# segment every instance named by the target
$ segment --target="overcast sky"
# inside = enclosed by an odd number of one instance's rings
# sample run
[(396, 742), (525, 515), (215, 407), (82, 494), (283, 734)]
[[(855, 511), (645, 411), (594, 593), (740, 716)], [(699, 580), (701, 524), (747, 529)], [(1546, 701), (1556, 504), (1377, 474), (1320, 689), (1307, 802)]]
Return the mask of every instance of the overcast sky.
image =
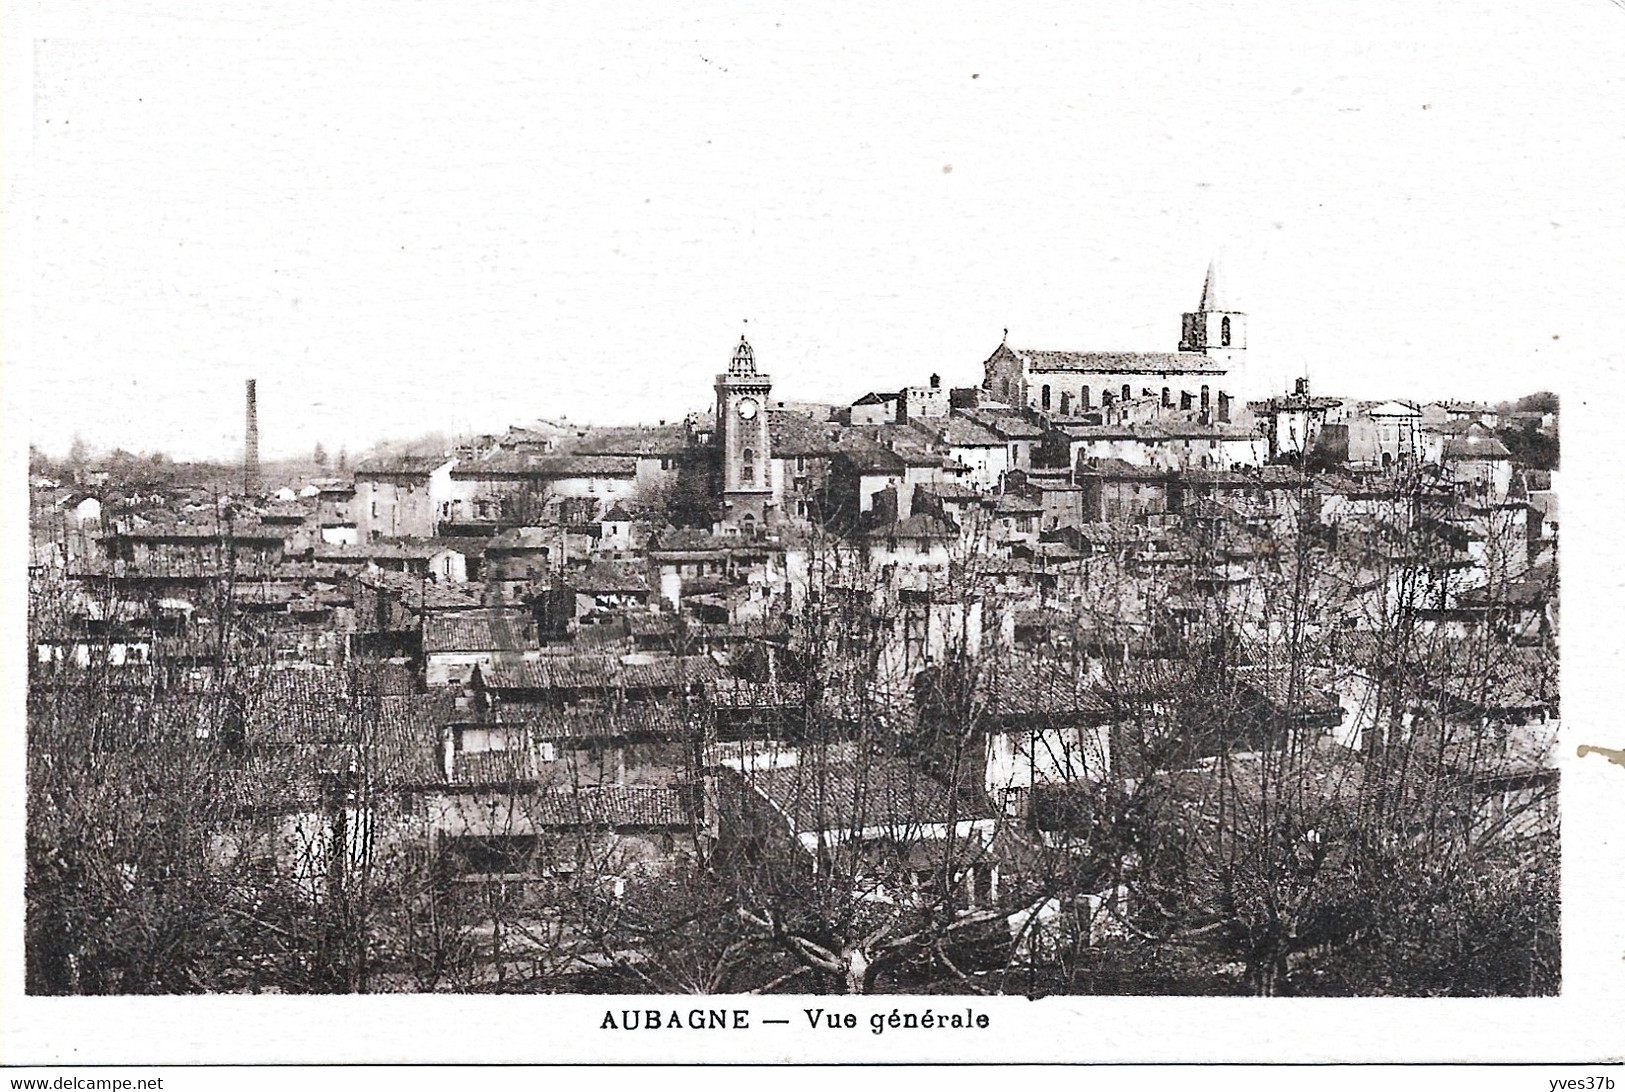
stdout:
[(236, 4), (204, 17), (206, 5), (151, 2), (52, 7), (37, 25), (26, 175), (26, 306), (9, 357), (24, 375), (32, 440), (60, 452), (76, 431), (94, 445), (231, 458), (241, 449), (243, 379), (256, 376), (267, 457), (435, 431), (490, 431), (540, 416), (651, 422), (703, 407), (744, 321), (778, 397), (840, 401), (941, 373), (950, 385), (973, 385), (1006, 326), (1017, 347), (1172, 350), (1211, 256), (1222, 255), (1231, 296), (1251, 317), (1243, 394), (1263, 395), (1306, 370), (1320, 393), (1499, 398), (1564, 384), (1620, 358), (1625, 12), (1609, 0), (1481, 4), (1442, 2), (795, 5), (622, 5), (601, 13), (521, 3)]

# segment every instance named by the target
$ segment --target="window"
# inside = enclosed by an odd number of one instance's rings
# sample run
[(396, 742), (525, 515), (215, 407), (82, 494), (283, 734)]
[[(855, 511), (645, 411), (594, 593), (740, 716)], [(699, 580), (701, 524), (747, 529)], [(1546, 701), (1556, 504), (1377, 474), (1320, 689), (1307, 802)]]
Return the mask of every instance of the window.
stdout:
[(1041, 410), (1048, 411), (1051, 407), (1051, 388), (1049, 384), (1044, 384), (1041, 390)]
[(1081, 387), (1080, 400), (1080, 408), (1083, 410), (1088, 410), (1092, 408), (1091, 390), (1087, 384)]
[(1227, 347), (1231, 345), (1232, 341), (1231, 319), (1227, 316), (1222, 318), (1221, 323), (1221, 345)]
[(447, 840), (447, 848), (453, 856), (463, 875), (512, 875), (531, 871), (536, 851), (536, 839), (532, 836), (494, 836), (489, 838), (471, 837), (455, 837)]
[(1122, 385), (1121, 392), (1121, 397), (1124, 402), (1131, 400), (1132, 396), (1132, 389), (1130, 384), (1126, 383)]
[(1064, 392), (1061, 394), (1060, 407), (1060, 411), (1063, 416), (1069, 415), (1070, 411), (1070, 403), (1071, 397), (1069, 392)]

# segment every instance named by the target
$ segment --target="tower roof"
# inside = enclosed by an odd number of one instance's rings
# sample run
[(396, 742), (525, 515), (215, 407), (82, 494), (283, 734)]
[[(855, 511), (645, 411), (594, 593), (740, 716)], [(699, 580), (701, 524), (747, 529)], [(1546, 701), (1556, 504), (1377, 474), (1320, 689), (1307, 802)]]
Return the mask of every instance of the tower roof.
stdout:
[(1204, 283), (1199, 309), (1203, 313), (1211, 312), (1234, 311), (1223, 288), (1221, 270), (1218, 262), (1215, 260), (1210, 262)]
[(753, 350), (743, 334), (730, 362), (728, 371), (730, 375), (757, 375)]

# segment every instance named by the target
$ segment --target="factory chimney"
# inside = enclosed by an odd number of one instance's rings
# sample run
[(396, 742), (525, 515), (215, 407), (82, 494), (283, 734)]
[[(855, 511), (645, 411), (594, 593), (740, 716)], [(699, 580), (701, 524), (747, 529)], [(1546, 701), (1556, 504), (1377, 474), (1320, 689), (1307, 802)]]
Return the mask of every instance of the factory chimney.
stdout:
[(246, 495), (257, 495), (260, 489), (259, 433), (257, 421), (256, 384), (255, 379), (247, 379), (246, 384), (246, 422), (243, 464), (243, 490)]

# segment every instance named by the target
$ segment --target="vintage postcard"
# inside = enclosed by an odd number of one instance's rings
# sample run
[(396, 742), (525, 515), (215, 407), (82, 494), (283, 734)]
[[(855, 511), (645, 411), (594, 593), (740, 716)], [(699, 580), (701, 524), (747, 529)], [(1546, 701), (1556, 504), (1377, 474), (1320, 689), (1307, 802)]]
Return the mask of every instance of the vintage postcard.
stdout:
[(0, 1059), (11, 1065), (407, 1062), (1593, 1062), (1625, 1058), (1625, 730), (1619, 712), (1621, 318), (1625, 217), (1625, 9), (1618, 3), (1204, 3), (831, 6), (100, 2), (11, 4), (5, 68), (5, 947)]

